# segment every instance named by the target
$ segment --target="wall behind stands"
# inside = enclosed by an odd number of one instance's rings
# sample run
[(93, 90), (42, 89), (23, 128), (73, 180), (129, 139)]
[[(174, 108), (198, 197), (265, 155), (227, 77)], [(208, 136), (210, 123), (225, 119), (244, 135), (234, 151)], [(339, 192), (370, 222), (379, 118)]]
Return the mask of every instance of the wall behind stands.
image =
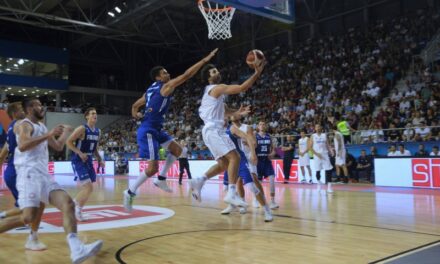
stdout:
[[(45, 123), (49, 130), (54, 127), (58, 124), (67, 124), (73, 126), (74, 128), (80, 125), (85, 123), (84, 114), (73, 113), (51, 112), (46, 112), (46, 119)], [(106, 127), (117, 120), (126, 117), (119, 115), (98, 115), (97, 127), (102, 129)]]

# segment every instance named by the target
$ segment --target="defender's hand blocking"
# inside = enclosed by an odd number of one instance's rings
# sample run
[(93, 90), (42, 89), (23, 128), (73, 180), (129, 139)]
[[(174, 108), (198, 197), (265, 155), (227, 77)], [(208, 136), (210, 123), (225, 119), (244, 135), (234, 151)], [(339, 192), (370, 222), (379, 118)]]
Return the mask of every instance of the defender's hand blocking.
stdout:
[(213, 50), (209, 55), (205, 57), (204, 61), (207, 62), (211, 60), (212, 58), (213, 57), (214, 57), (218, 50), (218, 48), (217, 48)]
[(244, 106), (242, 104), (237, 112), (241, 117), (246, 116), (251, 112), (251, 107), (249, 106)]

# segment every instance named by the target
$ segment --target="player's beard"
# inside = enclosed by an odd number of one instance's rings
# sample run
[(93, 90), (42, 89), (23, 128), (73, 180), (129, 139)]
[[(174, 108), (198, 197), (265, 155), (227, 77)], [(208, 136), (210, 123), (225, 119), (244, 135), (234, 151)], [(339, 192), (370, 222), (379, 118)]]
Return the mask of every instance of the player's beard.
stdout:
[(44, 117), (44, 109), (42, 109), (39, 111), (38, 111), (34, 109), (34, 115), (38, 120), (42, 120)]

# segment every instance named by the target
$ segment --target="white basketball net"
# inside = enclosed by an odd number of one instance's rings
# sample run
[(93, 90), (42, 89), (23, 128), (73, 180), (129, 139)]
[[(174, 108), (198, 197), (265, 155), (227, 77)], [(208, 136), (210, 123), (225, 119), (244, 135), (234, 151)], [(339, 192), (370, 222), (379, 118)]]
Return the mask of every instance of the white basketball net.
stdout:
[[(215, 4), (215, 8), (211, 8), (211, 5), (209, 1), (199, 0), (198, 5), (201, 12), (207, 23), (208, 27), (208, 38), (211, 39), (224, 40), (232, 37), (230, 28), (231, 22), (236, 8), (229, 7), (219, 8), (217, 3)], [(207, 7), (203, 6), (203, 2), (207, 2)]]

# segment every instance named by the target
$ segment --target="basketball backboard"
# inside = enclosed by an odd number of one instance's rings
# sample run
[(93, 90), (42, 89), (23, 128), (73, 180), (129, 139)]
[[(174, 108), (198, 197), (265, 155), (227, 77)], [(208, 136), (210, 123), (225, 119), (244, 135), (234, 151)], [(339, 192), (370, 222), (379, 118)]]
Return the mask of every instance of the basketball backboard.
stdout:
[(227, 1), (219, 0), (211, 0), (224, 5), (232, 6), (236, 8), (245, 12), (251, 13), (286, 23), (290, 24), (295, 22), (294, 5), (295, 0), (225, 0)]

